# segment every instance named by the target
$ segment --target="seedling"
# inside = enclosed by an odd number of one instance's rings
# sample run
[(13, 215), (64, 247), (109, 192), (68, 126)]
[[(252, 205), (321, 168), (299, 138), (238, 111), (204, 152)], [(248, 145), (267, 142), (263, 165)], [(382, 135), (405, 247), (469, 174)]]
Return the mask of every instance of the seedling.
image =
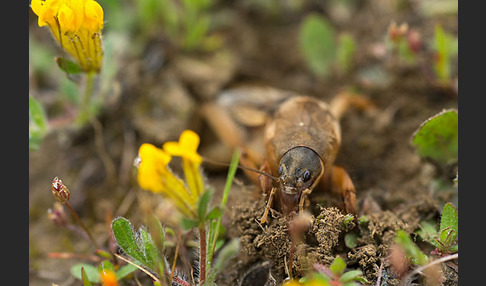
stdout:
[(311, 14), (305, 18), (301, 25), (299, 35), (299, 45), (304, 62), (309, 70), (320, 79), (324, 79), (329, 76), (334, 69), (341, 75), (346, 73), (351, 69), (353, 62), (352, 60), (356, 50), (356, 45), (353, 37), (347, 33), (337, 35), (335, 29), (327, 19), (317, 14)]
[(447, 85), (451, 81), (453, 70), (452, 61), (456, 56), (458, 52), (458, 42), (457, 38), (448, 33), (443, 30), (442, 26), (436, 25), (435, 27), (432, 48), (433, 46), (434, 56), (433, 69), (437, 80), (439, 81), (439, 84)]
[(421, 237), (423, 239), (431, 244), (437, 248), (431, 254), (437, 254), (442, 255), (447, 254), (454, 253), (458, 252), (458, 246), (457, 242), (458, 234), (458, 214), (457, 210), (452, 203), (446, 203), (443, 208), (440, 224), (438, 231), (436, 230), (434, 226), (427, 222), (421, 222), (422, 229), (417, 232)]
[[(178, 142), (165, 142), (164, 151), (153, 146), (143, 145), (140, 150), (139, 182), (142, 187), (165, 196), (175, 204), (183, 215), (182, 224), (186, 230), (198, 230), (199, 243), (197, 253), (199, 257), (199, 261), (194, 272), (199, 274), (194, 285), (212, 285), (217, 274), (237, 252), (239, 248), (238, 239), (234, 239), (221, 248), (217, 259), (213, 261), (213, 257), (217, 247), (222, 217), (239, 158), (239, 152), (235, 151), (231, 162), (221, 204), (210, 208), (212, 191), (207, 189), (203, 192), (202, 176), (199, 168), (200, 158), (196, 151), (200, 140), (197, 134), (191, 131), (185, 131)], [(130, 258), (134, 262), (156, 274), (156, 276), (151, 276), (155, 283), (162, 285), (170, 285), (174, 283), (178, 285), (192, 285), (185, 278), (175, 274), (173, 266), (170, 270), (166, 257), (163, 255), (165, 234), (164, 229), (158, 220), (152, 233), (157, 235), (152, 235), (144, 226), (136, 233), (127, 218), (120, 217), (113, 220), (112, 228), (115, 239), (118, 244)], [(168, 153), (182, 156), (183, 169), (185, 174), (186, 184), (172, 173), (166, 165), (170, 159)], [(197, 201), (192, 201), (197, 195)], [(186, 185), (190, 187), (190, 192)]]
[(388, 49), (391, 53), (397, 63), (397, 65), (402, 66), (406, 65), (411, 66), (415, 64), (417, 60), (417, 56), (420, 51), (421, 47), (421, 37), (419, 33), (415, 30), (409, 28), (407, 23), (403, 23), (399, 26), (393, 21), (388, 28), (388, 33), (386, 38), (386, 42)]
[(346, 264), (342, 257), (337, 256), (329, 267), (321, 264), (314, 264), (314, 267), (317, 272), (314, 272), (307, 276), (300, 279), (299, 282), (302, 285), (323, 285), (342, 286), (361, 285), (357, 282), (369, 283), (366, 278), (362, 276), (362, 270), (356, 270), (346, 271)]

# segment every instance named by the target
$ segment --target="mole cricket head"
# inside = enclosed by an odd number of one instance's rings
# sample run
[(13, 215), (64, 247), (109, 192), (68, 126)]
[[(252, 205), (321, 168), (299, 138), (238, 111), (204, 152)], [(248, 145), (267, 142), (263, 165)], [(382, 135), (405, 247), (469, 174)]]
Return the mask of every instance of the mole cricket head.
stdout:
[(299, 146), (288, 150), (280, 159), (278, 173), (281, 191), (285, 194), (290, 195), (299, 195), (306, 189), (312, 190), (316, 186), (324, 171), (324, 165), (319, 155), (309, 147)]

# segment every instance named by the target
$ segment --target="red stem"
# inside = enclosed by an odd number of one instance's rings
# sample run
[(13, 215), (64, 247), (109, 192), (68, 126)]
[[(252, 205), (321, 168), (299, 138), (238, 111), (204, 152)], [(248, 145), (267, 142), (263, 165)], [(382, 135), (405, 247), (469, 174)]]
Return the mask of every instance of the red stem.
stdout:
[(203, 285), (205, 281), (206, 277), (206, 246), (206, 235), (205, 226), (203, 225), (199, 227), (200, 253), (200, 274), (199, 285)]

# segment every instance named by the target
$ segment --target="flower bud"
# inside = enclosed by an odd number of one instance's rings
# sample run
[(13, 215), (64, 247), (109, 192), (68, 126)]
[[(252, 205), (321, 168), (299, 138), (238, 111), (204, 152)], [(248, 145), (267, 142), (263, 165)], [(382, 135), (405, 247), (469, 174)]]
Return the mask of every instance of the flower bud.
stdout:
[(66, 203), (69, 200), (70, 196), (70, 192), (68, 189), (62, 182), (58, 177), (55, 177), (52, 182), (52, 193), (53, 195), (56, 199), (57, 200), (62, 203)]
[(407, 23), (403, 23), (399, 26), (397, 26), (396, 22), (393, 22), (389, 25), (388, 30), (388, 35), (392, 42), (397, 43), (400, 41), (407, 35), (408, 31), (408, 25)]
[(59, 202), (55, 201), (53, 209), (49, 208), (48, 211), (48, 218), (52, 221), (54, 225), (63, 227), (67, 226), (68, 222), (67, 214), (64, 210), (63, 205)]

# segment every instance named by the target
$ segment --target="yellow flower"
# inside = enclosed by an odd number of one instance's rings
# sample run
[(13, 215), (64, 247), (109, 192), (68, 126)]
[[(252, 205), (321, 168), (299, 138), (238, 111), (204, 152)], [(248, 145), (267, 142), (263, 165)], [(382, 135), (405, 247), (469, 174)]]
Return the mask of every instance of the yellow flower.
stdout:
[(180, 135), (179, 142), (166, 142), (163, 146), (164, 151), (173, 156), (178, 156), (182, 158), (183, 169), (186, 181), (189, 187), (192, 197), (197, 200), (204, 192), (204, 186), (202, 176), (200, 170), (200, 166), (202, 162), (202, 157), (196, 152), (200, 142), (198, 134), (190, 130), (186, 130)]
[(71, 55), (85, 72), (98, 72), (101, 68), (102, 60), (101, 31), (103, 27), (103, 9), (96, 1), (92, 0), (32, 0), (30, 5), (33, 11), (38, 17), (38, 26), (49, 26), (53, 35), (65, 51)]
[(190, 193), (183, 181), (176, 177), (170, 170), (168, 165), (172, 157), (161, 149), (154, 146), (154, 145), (145, 143), (140, 146), (139, 153), (140, 162), (138, 168), (138, 182), (141, 188), (160, 194), (172, 201), (182, 214), (189, 218), (197, 219), (197, 206), (198, 198), (194, 198)]

